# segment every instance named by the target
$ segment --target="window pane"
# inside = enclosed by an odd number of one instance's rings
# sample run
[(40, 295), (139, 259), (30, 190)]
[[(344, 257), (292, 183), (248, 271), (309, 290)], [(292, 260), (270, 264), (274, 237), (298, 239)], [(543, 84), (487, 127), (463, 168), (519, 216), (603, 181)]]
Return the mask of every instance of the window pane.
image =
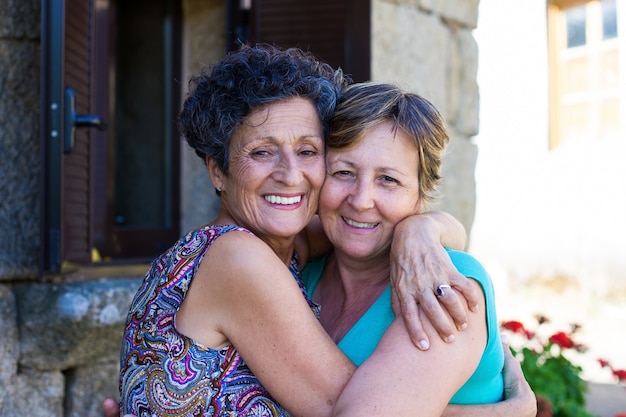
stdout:
[(585, 30), (586, 26), (586, 22), (585, 5), (569, 9), (565, 12), (567, 29), (567, 47), (570, 48), (585, 45), (586, 43), (586, 34)]
[(619, 134), (620, 127), (619, 112), (619, 100), (616, 96), (615, 98), (609, 98), (601, 101), (600, 106), (600, 128), (599, 137), (602, 139), (617, 139)]
[(563, 94), (579, 93), (587, 91), (590, 87), (591, 76), (590, 73), (590, 63), (588, 57), (579, 57), (581, 58), (570, 59), (563, 62), (562, 83)]
[(118, 30), (115, 120), (115, 226), (132, 227), (156, 227), (167, 225), (168, 195), (167, 158), (165, 112), (166, 101), (164, 56), (165, 44), (164, 26), (165, 2), (154, 2), (150, 0), (119, 2), (119, 21)]
[(562, 130), (562, 140), (570, 140), (579, 141), (589, 137), (589, 112), (590, 110), (588, 102), (582, 102), (568, 105), (563, 105), (562, 110)]
[(603, 26), (603, 39), (611, 39), (617, 37), (617, 23), (616, 4), (616, 0), (603, 0), (602, 3)]
[(611, 89), (616, 92), (619, 87), (619, 57), (617, 48), (611, 48), (600, 53), (600, 68), (599, 66), (600, 73), (600, 87), (604, 89)]

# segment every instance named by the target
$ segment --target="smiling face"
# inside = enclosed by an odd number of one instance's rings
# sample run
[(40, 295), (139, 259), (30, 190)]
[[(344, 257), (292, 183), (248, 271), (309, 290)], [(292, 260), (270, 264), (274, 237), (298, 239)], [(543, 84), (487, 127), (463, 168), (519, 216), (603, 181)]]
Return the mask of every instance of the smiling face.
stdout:
[(324, 149), (323, 130), (316, 109), (310, 101), (302, 98), (292, 98), (255, 109), (242, 125), (236, 129), (232, 137), (230, 147), (229, 173), (226, 177), (213, 163), (209, 169), (214, 186), (221, 189), (222, 211), (228, 214), (236, 224), (246, 227), (266, 241), (278, 238), (292, 238), (306, 226), (316, 210), (320, 189), (324, 179)]
[(395, 225), (406, 217), (420, 212), (419, 177), (418, 151), (414, 140), (400, 129), (394, 131), (392, 122), (385, 122), (364, 132), (361, 138), (348, 148), (328, 149), (326, 157), (327, 173), (325, 182), (320, 196), (319, 213), (324, 230), (334, 246), (336, 251), (361, 260), (381, 256), (387, 258)]

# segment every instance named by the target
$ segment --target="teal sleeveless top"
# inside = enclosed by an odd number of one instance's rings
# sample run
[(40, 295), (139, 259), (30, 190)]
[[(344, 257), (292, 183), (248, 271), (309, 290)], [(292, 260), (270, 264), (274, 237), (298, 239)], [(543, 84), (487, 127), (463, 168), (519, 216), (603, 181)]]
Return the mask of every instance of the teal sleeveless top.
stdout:
[[(496, 313), (494, 288), (490, 278), (480, 263), (468, 253), (446, 249), (458, 272), (477, 281), (482, 287), (486, 303), (486, 307), (488, 338), (486, 346), (478, 366), (472, 375), (451, 399), (450, 404), (479, 404), (494, 403), (502, 400), (504, 386), (502, 372), (504, 361), (504, 356), (499, 334), (499, 327)], [(347, 333), (337, 345), (357, 366), (364, 362), (374, 350), (383, 334), (393, 321), (395, 317), (391, 306), (391, 289), (389, 285), (381, 295)], [(318, 260), (309, 262), (301, 273), (310, 299), (321, 277), (327, 256)]]

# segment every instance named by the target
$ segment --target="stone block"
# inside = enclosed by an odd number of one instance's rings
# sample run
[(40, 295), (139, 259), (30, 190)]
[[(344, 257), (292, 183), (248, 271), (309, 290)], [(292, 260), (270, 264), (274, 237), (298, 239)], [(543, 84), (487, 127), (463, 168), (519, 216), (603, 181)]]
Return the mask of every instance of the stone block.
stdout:
[(78, 367), (97, 362), (111, 362), (119, 360), (122, 333), (130, 303), (140, 284), (140, 278), (132, 279), (114, 279), (63, 284), (40, 284), (26, 285), (16, 288), (21, 345), (20, 366), (43, 371)]
[(14, 295), (10, 288), (0, 284), (0, 335), (3, 335), (0, 339), (0, 381), (13, 375), (17, 372), (17, 367), (19, 351), (19, 342), (17, 322), (17, 309)]
[(24, 279), (36, 279), (39, 251), (40, 224), (39, 211), (40, 139), (39, 135), (40, 115), (39, 88), (39, 43), (0, 40), (0, 153), (4, 161), (0, 165), (0, 229), (3, 234), (12, 238), (0, 240), (0, 281), (17, 278)]
[(477, 28), (478, 18), (478, 10), (479, 0), (433, 0), (428, 2), (433, 12), (439, 15), (448, 22), (454, 22), (460, 27), (472, 29)]
[(395, 4), (379, 1), (374, 3), (374, 10), (372, 14), (372, 78), (377, 81), (393, 82), (410, 91), (420, 94), (432, 102), (447, 120), (448, 112), (448, 102), (449, 88), (448, 84), (450, 43), (452, 39), (449, 31), (437, 16), (425, 13), (406, 4)]
[(479, 0), (374, 0), (374, 3), (386, 3), (396, 5), (402, 5), (417, 9), (426, 13), (435, 15), (439, 18), (449, 22), (454, 22), (455, 26), (459, 27), (476, 28), (478, 16), (478, 8)]
[(450, 78), (448, 84), (450, 88), (449, 101), (449, 116), (447, 120), (459, 133), (470, 137), (478, 134), (479, 126), (479, 91), (477, 82), (478, 54), (477, 44), (470, 31), (465, 29), (454, 32), (453, 40), (450, 44), (451, 48), (450, 55)]
[(62, 372), (29, 372), (12, 376), (4, 380), (0, 380), (2, 387), (0, 391), (0, 415), (4, 417), (64, 417), (63, 409), (64, 399), (64, 378)]
[(113, 398), (118, 399), (119, 361), (112, 363), (96, 363), (90, 366), (76, 368), (66, 374), (67, 384), (65, 417), (102, 417), (102, 403), (105, 398)]
[[(184, 38), (189, 40), (184, 50), (185, 60), (188, 64), (184, 75), (187, 79), (204, 69), (216, 63), (223, 57), (226, 43), (225, 35), (226, 31), (226, 9), (224, 0), (184, 0), (183, 9), (185, 23), (184, 28)], [(202, 226), (210, 219), (216, 216), (220, 209), (221, 201), (213, 191), (213, 187), (208, 176), (205, 164), (185, 142), (181, 141), (182, 175), (181, 182), (182, 199), (181, 204), (181, 232), (185, 233), (189, 230)]]
[(442, 166), (442, 180), (439, 188), (440, 194), (435, 203), (431, 204), (430, 208), (449, 212), (461, 222), (469, 236), (474, 218), (476, 197), (474, 173), (477, 159), (477, 147), (467, 138), (453, 131), (449, 131), (451, 139)]
[(0, 38), (25, 38), (38, 40), (40, 31), (41, 0), (0, 0)]

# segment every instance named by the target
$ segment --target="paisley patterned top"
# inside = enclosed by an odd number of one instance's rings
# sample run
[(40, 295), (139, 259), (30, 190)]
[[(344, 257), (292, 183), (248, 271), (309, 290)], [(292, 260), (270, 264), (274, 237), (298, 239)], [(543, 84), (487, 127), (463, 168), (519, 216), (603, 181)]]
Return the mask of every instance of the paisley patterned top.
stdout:
[[(185, 298), (191, 282), (203, 257), (215, 239), (228, 232), (236, 230), (252, 233), (238, 226), (227, 225), (223, 226), (208, 226), (190, 232), (166, 252), (154, 261), (132, 302), (126, 324), (121, 354), (120, 399), (122, 414), (130, 413), (140, 417), (149, 416), (289, 416), (288, 412), (281, 407), (262, 386), (232, 345), (216, 350), (208, 348), (177, 332), (175, 325), (175, 314)], [(299, 261), (295, 252), (289, 268), (306, 298), (306, 293), (302, 284)], [(307, 299), (315, 314), (319, 317), (319, 308)]]

